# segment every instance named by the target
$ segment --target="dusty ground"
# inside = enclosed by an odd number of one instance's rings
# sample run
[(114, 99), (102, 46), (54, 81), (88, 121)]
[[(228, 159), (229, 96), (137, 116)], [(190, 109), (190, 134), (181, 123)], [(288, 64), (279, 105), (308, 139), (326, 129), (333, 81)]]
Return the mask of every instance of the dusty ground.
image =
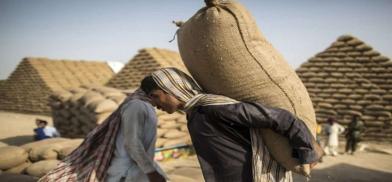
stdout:
[[(358, 182), (362, 182), (366, 181), (375, 182), (391, 181), (392, 177), (392, 144), (366, 143), (368, 150), (360, 152), (354, 155), (340, 155), (336, 157), (328, 156), (324, 158), (323, 162), (318, 165), (312, 173), (312, 177), (309, 181), (322, 182), (349, 182), (353, 181)], [(18, 145), (32, 141), (33, 130), (36, 126), (34, 120), (37, 118), (47, 119), (52, 126), (52, 121), (50, 117), (6, 112), (0, 111), (0, 146), (2, 142), (12, 145)], [(168, 161), (161, 164), (162, 168), (169, 174), (173, 182), (191, 182), (204, 181), (196, 157), (190, 157), (192, 158)], [(298, 176), (294, 176), (295, 181), (306, 181), (306, 179)], [(341, 153), (343, 150), (341, 147), (340, 149)]]
[(8, 112), (0, 111), (0, 142), (6, 143), (12, 145), (19, 145), (25, 143), (27, 143), (33, 140), (32, 135), (33, 137), (33, 129), (36, 128), (35, 121), (36, 118), (44, 119), (48, 121), (50, 126), (52, 126), (52, 121), (51, 117), (39, 115), (24, 114)]

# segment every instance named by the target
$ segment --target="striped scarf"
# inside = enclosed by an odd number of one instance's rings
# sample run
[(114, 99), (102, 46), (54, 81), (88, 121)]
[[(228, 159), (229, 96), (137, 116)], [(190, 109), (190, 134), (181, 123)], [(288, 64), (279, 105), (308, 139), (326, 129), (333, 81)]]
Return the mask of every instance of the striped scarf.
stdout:
[[(154, 80), (161, 89), (185, 103), (184, 110), (187, 111), (197, 106), (216, 105), (222, 105), (240, 103), (238, 101), (222, 95), (204, 94), (201, 88), (193, 78), (181, 71), (175, 68), (163, 68), (152, 73), (152, 76)], [(250, 128), (253, 157), (253, 181), (258, 182), (292, 182), (292, 177), (291, 172), (287, 170), (272, 158), (262, 140), (260, 130), (256, 129)]]
[(147, 101), (149, 100), (144, 93), (144, 92), (138, 89), (125, 100), (102, 124), (98, 126), (87, 135), (82, 144), (63, 160), (58, 164), (56, 168), (47, 173), (46, 175), (39, 179), (39, 182), (91, 182), (97, 182), (104, 181), (106, 176), (106, 172), (110, 164), (115, 148), (115, 140), (121, 124), (121, 109), (124, 104), (133, 99), (137, 99)]

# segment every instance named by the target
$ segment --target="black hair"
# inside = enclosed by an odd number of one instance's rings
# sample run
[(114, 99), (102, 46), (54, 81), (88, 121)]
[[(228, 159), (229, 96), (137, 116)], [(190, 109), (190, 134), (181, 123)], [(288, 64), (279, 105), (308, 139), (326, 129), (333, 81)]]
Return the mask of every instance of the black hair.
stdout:
[(153, 91), (159, 89), (160, 89), (160, 88), (154, 80), (152, 76), (150, 75), (148, 76), (146, 76), (141, 82), (141, 86), (140, 86), (143, 91), (148, 95), (149, 94)]
[(38, 121), (39, 124), (43, 124), (47, 125), (48, 123), (46, 120), (38, 119), (35, 120)]

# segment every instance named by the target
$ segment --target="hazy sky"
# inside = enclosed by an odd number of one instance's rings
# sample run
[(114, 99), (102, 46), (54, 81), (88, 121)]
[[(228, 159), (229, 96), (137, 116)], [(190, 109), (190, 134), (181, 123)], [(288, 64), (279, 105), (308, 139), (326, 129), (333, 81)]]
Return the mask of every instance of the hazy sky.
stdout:
[[(178, 50), (176, 41), (169, 43), (177, 29), (170, 21), (175, 20), (186, 20), (205, 4), (203, 0), (118, 0), (114, 1), (104, 0), (0, 0), (0, 79), (6, 79), (23, 57), (37, 56), (58, 59), (74, 59), (116, 61), (126, 63), (134, 56), (138, 49), (149, 47), (168, 48), (174, 50)], [(238, 0), (250, 10), (261, 30), (271, 43), (281, 52), (292, 67), (296, 68), (312, 56), (328, 47), (340, 35), (349, 33), (366, 42), (384, 55), (392, 58), (392, 0), (330, 0), (326, 1), (306, 0)]]

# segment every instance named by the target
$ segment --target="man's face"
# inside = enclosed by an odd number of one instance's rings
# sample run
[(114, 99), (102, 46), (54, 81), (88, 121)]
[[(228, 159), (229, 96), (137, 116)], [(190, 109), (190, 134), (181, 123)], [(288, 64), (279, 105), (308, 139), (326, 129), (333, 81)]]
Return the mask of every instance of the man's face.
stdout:
[(149, 95), (153, 103), (157, 108), (166, 112), (170, 114), (178, 110), (181, 105), (181, 102), (173, 96), (160, 89), (155, 89), (157, 90), (153, 90)]

